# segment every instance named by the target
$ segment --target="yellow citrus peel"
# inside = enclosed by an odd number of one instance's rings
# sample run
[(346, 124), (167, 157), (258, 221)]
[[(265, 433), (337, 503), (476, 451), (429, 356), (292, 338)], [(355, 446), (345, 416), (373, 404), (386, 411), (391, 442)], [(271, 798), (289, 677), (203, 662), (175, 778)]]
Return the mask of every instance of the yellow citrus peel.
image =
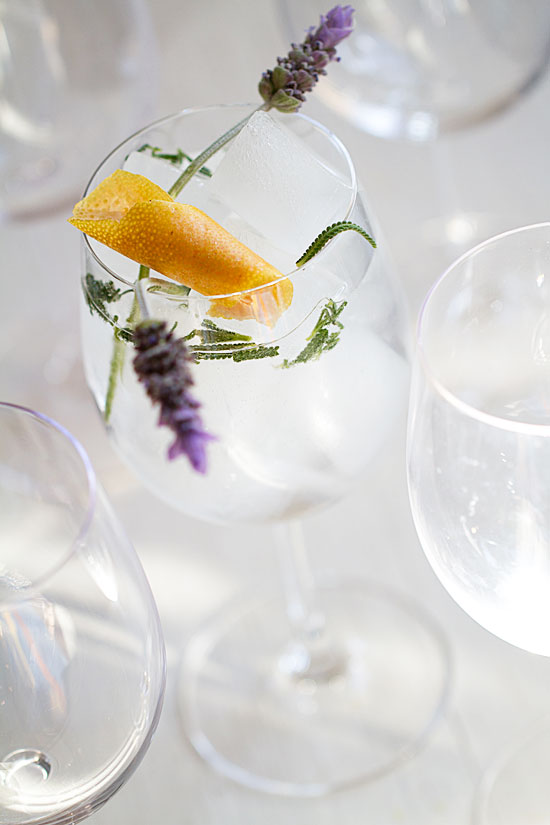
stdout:
[[(189, 287), (206, 296), (247, 293), (213, 300), (209, 315), (231, 319), (255, 319), (272, 326), (292, 300), (292, 283), (275, 268), (239, 241), (219, 224), (199, 209), (176, 201), (163, 189), (145, 177), (118, 169), (102, 182), (88, 195), (75, 206), (69, 222), (84, 233), (131, 259)], [(272, 285), (259, 290), (265, 284)]]

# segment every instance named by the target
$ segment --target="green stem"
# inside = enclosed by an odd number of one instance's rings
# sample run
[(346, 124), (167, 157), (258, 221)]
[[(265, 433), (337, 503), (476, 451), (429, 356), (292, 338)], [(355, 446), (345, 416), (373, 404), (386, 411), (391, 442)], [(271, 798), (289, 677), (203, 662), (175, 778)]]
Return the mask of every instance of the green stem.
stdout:
[[(105, 404), (104, 415), (104, 423), (108, 423), (110, 419), (118, 378), (122, 371), (124, 364), (126, 343), (118, 337), (115, 330), (113, 353), (111, 358)], [(134, 297), (131, 309), (126, 322), (126, 326), (133, 326), (139, 314), (139, 306), (134, 290)], [(149, 268), (142, 265), (140, 265), (138, 276), (139, 281), (149, 276)]]
[[(220, 137), (209, 146), (192, 161), (178, 178), (168, 191), (171, 196), (175, 197), (183, 188), (196, 172), (200, 170), (209, 159), (239, 133), (257, 111), (270, 109), (270, 104), (266, 103), (257, 108)], [(124, 365), (125, 345), (115, 334), (113, 353), (111, 360), (105, 404), (104, 416), (105, 422), (109, 422), (118, 379)], [(127, 320), (127, 327), (135, 322), (139, 310), (138, 299), (134, 296), (133, 305)], [(148, 267), (140, 265), (138, 281), (148, 277), (150, 271)]]
[(258, 111), (269, 108), (268, 104), (263, 104), (221, 136), (209, 146), (190, 163), (167, 192), (173, 197), (177, 196), (182, 189), (196, 172), (218, 151), (240, 132), (254, 114)]
[(113, 351), (111, 358), (108, 382), (105, 402), (104, 417), (105, 423), (108, 423), (110, 418), (118, 376), (122, 369), (124, 362), (124, 349), (125, 345), (123, 341), (116, 337), (116, 331), (115, 333)]

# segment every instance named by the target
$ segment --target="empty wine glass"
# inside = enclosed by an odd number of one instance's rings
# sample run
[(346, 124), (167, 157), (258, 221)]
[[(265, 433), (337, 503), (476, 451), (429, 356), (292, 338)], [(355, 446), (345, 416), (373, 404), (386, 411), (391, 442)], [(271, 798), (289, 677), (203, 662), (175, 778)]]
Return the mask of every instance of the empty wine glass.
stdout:
[(100, 488), (85, 452), (69, 433), (47, 417), (15, 405), (0, 402), (0, 820), (7, 825), (34, 823), (75, 823), (94, 812), (121, 786), (142, 760), (158, 722), (164, 690), (164, 650), (158, 614), (145, 576), (135, 553)]
[[(348, 152), (334, 135), (304, 115), (263, 114), (186, 186), (179, 199), (199, 206), (286, 274), (282, 287), (270, 285), (227, 295), (204, 295), (151, 273), (139, 280), (139, 265), (85, 238), (82, 301), (83, 354), (87, 379), (110, 434), (123, 458), (154, 493), (183, 512), (211, 522), (276, 524), (286, 595), (270, 599), (255, 595), (215, 618), (187, 644), (182, 667), (181, 706), (186, 732), (196, 749), (217, 770), (239, 782), (271, 793), (312, 796), (383, 774), (421, 745), (445, 703), (448, 680), (447, 650), (438, 630), (419, 607), (379, 588), (332, 579), (313, 587), (299, 523), (300, 516), (347, 494), (391, 435), (404, 413), (409, 382), (403, 302), (382, 248), (375, 249), (354, 230), (334, 237), (311, 261), (298, 268), (294, 262), (319, 230), (342, 218), (373, 232)], [(194, 472), (184, 456), (169, 462), (165, 456), (173, 435), (157, 423), (158, 416), (132, 368), (131, 331), (145, 305), (150, 316), (163, 320), (188, 346), (196, 361), (191, 367), (204, 424), (215, 438), (208, 446), (207, 474)], [(89, 191), (120, 166), (151, 178), (168, 189), (179, 175), (184, 153), (194, 156), (254, 110), (252, 106), (220, 106), (186, 111), (144, 129), (113, 152), (91, 179)], [(293, 291), (290, 307), (275, 316), (278, 289)]]
[[(549, 656), (550, 512), (548, 491), (550, 482), (550, 222), (516, 229), (491, 239), (460, 258), (440, 279), (427, 298), (419, 321), (417, 354), (412, 384), (408, 444), (408, 470), (411, 504), (417, 530), (428, 559), (446, 590), (471, 617), (497, 636), (527, 651)], [(539, 810), (543, 822), (550, 802), (545, 763), (535, 756), (543, 752), (540, 737), (528, 741), (514, 758), (516, 767), (529, 764), (529, 774), (510, 768), (499, 770), (484, 787), (482, 822), (486, 825), (507, 824), (512, 783), (516, 798), (529, 800), (523, 811)]]

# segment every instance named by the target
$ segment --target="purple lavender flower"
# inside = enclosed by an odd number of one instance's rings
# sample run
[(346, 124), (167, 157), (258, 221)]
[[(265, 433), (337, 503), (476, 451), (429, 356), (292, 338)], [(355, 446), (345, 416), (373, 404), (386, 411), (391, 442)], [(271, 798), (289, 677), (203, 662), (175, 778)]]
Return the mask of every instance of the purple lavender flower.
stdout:
[(309, 28), (308, 35), (312, 42), (320, 41), (323, 45), (324, 49), (330, 49), (335, 47), (352, 32), (353, 26), (352, 17), (354, 10), (350, 5), (344, 7), (338, 6), (334, 8), (325, 16), (321, 16), (319, 28), (315, 29), (314, 27)]
[(152, 402), (160, 404), (159, 426), (168, 426), (177, 436), (168, 451), (168, 459), (173, 460), (183, 453), (187, 456), (194, 469), (204, 474), (207, 468), (205, 444), (214, 437), (204, 431), (200, 417), (197, 411), (200, 405), (189, 393), (189, 389), (194, 383), (187, 364), (194, 359), (189, 354), (183, 340), (175, 338), (164, 321), (146, 320), (137, 325), (134, 331), (134, 343), (137, 353), (133, 361), (134, 369)]
[(305, 94), (312, 90), (321, 75), (325, 75), (328, 63), (334, 60), (339, 60), (336, 53), (336, 47), (353, 29), (352, 17), (354, 10), (350, 5), (333, 7), (326, 15), (321, 16), (319, 27), (310, 27), (303, 43), (299, 44), (293, 43), (287, 57), (277, 58), (277, 65), (274, 69), (264, 72), (258, 88), (268, 108), (274, 108), (284, 112), (296, 111), (305, 100)]

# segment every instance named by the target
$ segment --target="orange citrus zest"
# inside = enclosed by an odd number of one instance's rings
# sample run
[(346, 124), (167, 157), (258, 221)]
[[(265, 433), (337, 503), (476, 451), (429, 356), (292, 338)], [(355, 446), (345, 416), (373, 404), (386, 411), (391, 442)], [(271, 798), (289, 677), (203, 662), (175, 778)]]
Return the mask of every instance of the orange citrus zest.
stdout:
[[(213, 301), (209, 314), (230, 319), (254, 319), (272, 325), (290, 304), (292, 297), (292, 283), (275, 268), (243, 244), (210, 217), (195, 207), (177, 202), (165, 191), (145, 177), (118, 169), (75, 206), (69, 222), (83, 232), (129, 258), (187, 286), (206, 296), (246, 292), (247, 294)], [(255, 289), (270, 284), (264, 289)]]

